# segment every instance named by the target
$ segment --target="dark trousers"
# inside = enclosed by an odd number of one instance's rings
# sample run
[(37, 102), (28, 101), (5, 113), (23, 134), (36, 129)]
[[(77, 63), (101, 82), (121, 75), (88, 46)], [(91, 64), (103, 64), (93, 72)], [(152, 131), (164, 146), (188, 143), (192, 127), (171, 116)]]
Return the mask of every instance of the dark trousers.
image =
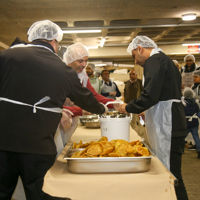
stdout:
[(182, 148), (184, 143), (184, 137), (173, 137), (171, 143), (171, 147), (170, 164), (170, 170), (174, 176), (178, 179), (178, 184), (175, 188), (176, 195), (178, 200), (188, 200), (188, 198), (185, 186), (182, 178), (181, 169), (182, 152)]
[(15, 189), (19, 176), (21, 177), (26, 197), (27, 200), (46, 200), (53, 198), (42, 191), (42, 188), (45, 174), (51, 167), (54, 164), (56, 155), (39, 155), (35, 154), (17, 153), (12, 152), (0, 151), (0, 200), (11, 200), (12, 195)]

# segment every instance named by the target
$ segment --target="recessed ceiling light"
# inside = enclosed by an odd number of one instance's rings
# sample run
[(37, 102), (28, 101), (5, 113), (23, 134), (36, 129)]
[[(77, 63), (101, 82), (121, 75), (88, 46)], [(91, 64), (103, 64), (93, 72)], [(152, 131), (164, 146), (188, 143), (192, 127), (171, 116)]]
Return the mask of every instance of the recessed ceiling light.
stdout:
[(183, 15), (182, 16), (182, 20), (187, 21), (188, 21), (196, 19), (196, 14), (185, 14)]
[(102, 38), (100, 45), (102, 47), (103, 47), (105, 42), (105, 38)]
[(186, 44), (182, 44), (182, 46), (193, 46), (200, 45), (200, 43), (190, 43)]
[(87, 49), (98, 49), (98, 46), (86, 46)]
[(63, 33), (97, 33), (101, 32), (101, 30), (62, 30)]

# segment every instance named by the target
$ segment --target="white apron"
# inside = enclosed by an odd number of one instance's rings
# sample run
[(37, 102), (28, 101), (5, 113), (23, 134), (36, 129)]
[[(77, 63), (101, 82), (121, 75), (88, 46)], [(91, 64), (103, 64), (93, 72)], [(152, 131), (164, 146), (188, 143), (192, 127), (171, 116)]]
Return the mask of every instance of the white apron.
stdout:
[[(39, 107), (38, 105), (43, 103), (44, 102), (49, 100), (51, 98), (49, 97), (45, 97), (39, 101), (32, 105), (25, 103), (9, 99), (2, 97), (0, 97), (0, 101), (4, 101), (8, 102), (25, 106), (33, 107), (33, 113), (36, 113), (37, 111), (37, 109), (43, 110), (51, 112), (62, 113), (62, 109), (60, 108), (49, 108)], [(22, 183), (20, 176), (18, 180), (18, 181), (14, 194), (13, 193), (13, 198), (19, 200), (26, 200), (26, 199)], [(15, 48), (19, 47), (22, 48), (31, 47), (42, 48), (40, 47), (47, 49), (53, 53), (57, 56), (52, 50), (45, 46), (40, 45), (36, 45), (28, 44), (27, 45), (23, 44), (19, 44), (11, 47), (11, 48)], [(62, 143), (62, 139), (60, 135), (55, 141), (57, 149), (57, 151), (59, 150), (60, 152), (60, 149), (57, 148), (60, 147)]]
[[(37, 102), (33, 105), (21, 102), (14, 100), (9, 99), (2, 97), (0, 97), (0, 101), (4, 101), (20, 105), (25, 106), (33, 107), (33, 113), (36, 113), (38, 109), (46, 111), (58, 113), (62, 113), (62, 109), (57, 107), (58, 108), (47, 108), (38, 106), (38, 105), (43, 103), (49, 100), (51, 98), (46, 96), (46, 97)], [(18, 181), (14, 194), (13, 192), (13, 198), (19, 200), (26, 200), (26, 199), (22, 183), (21, 179), (19, 176)], [(58, 139), (56, 140), (55, 141), (57, 149), (57, 151), (59, 150), (60, 152), (60, 149), (57, 148), (60, 148), (62, 144), (63, 145), (61, 136), (56, 138)]]
[(172, 110), (171, 112), (173, 102), (180, 102), (181, 104), (181, 100), (171, 99), (173, 100), (161, 101), (159, 102), (155, 105), (146, 111), (145, 112), (145, 122), (147, 130), (147, 134), (150, 146), (152, 150), (155, 154), (165, 166), (169, 171), (170, 169), (170, 154), (171, 146), (172, 126)]

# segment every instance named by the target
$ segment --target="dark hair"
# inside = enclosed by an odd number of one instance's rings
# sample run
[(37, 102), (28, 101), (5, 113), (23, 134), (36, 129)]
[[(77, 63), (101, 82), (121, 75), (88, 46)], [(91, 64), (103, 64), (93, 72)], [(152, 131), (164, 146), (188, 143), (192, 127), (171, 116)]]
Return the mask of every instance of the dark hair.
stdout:
[(101, 75), (102, 76), (105, 71), (108, 71), (110, 73), (108, 70), (102, 70)]

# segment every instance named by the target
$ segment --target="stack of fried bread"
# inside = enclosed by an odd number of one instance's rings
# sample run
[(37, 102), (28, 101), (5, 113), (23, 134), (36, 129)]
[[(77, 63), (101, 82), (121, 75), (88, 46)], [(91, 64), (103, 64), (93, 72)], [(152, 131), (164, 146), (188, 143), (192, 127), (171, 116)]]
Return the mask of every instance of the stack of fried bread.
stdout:
[(74, 143), (72, 148), (74, 149), (81, 148), (85, 148), (84, 150), (80, 151), (78, 151), (71, 156), (71, 158), (80, 158), (99, 157), (134, 157), (149, 156), (151, 155), (149, 151), (139, 140), (130, 142), (121, 139), (113, 140), (109, 142), (107, 137), (103, 137), (97, 142), (93, 141), (89, 143), (82, 143), (82, 141), (81, 141), (77, 144), (78, 143)]

